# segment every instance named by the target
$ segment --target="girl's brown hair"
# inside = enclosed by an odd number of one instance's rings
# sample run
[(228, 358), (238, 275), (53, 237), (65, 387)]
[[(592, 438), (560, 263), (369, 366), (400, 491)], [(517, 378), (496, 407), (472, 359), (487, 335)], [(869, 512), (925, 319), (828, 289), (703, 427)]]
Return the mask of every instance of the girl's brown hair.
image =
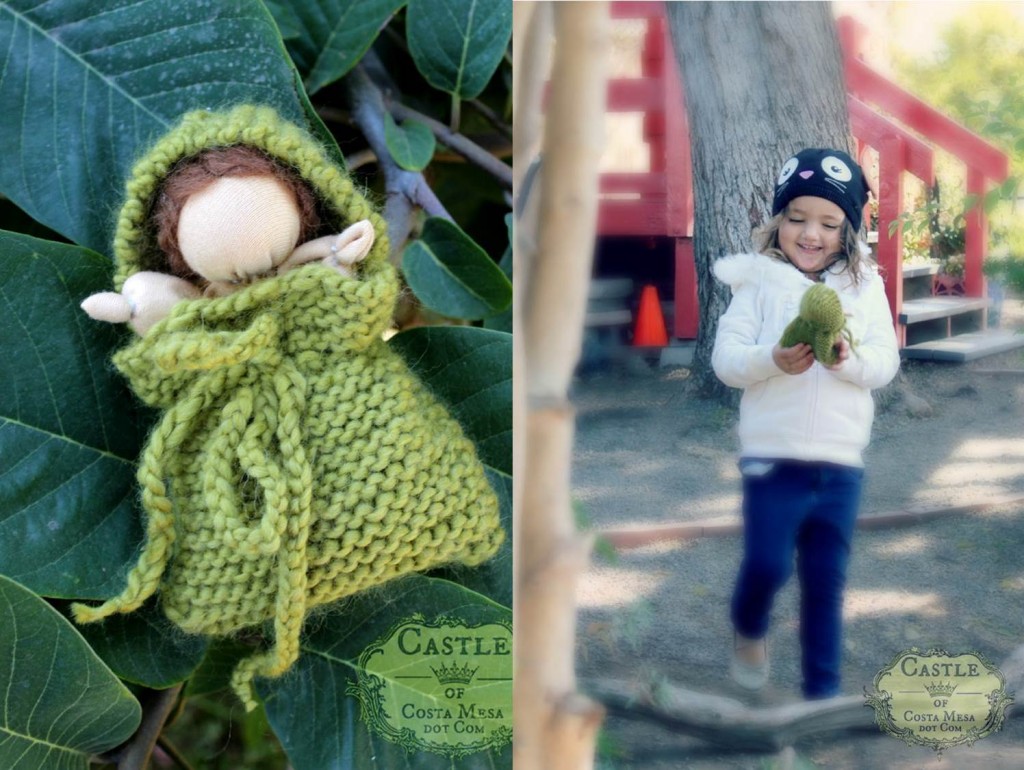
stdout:
[[(828, 272), (848, 272), (853, 285), (859, 286), (866, 273), (875, 263), (868, 254), (868, 249), (850, 223), (848, 219), (844, 218), (840, 234), (840, 250), (828, 257), (831, 261), (825, 269)], [(781, 250), (778, 234), (782, 223), (788, 211), (788, 207), (774, 216), (753, 234), (759, 252), (788, 264), (792, 264)]]
[(321, 220), (316, 199), (311, 189), (295, 171), (275, 161), (263, 152), (248, 146), (238, 145), (210, 149), (182, 161), (173, 169), (161, 185), (155, 199), (150, 220), (156, 234), (156, 244), (163, 253), (170, 271), (176, 275), (191, 280), (198, 278), (185, 261), (178, 243), (178, 224), (181, 211), (189, 197), (201, 191), (217, 180), (226, 177), (272, 176), (292, 192), (300, 212), (300, 230), (299, 243), (307, 241), (320, 228)]

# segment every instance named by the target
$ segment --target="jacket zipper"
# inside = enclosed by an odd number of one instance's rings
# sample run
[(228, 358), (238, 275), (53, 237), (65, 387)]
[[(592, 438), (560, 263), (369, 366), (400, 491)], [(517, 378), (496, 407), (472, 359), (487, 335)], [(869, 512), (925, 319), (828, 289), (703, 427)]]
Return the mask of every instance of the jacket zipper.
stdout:
[(816, 362), (811, 366), (814, 373), (812, 388), (812, 395), (808, 417), (806, 440), (811, 443), (814, 433), (815, 415), (819, 393), (820, 375), (820, 365)]

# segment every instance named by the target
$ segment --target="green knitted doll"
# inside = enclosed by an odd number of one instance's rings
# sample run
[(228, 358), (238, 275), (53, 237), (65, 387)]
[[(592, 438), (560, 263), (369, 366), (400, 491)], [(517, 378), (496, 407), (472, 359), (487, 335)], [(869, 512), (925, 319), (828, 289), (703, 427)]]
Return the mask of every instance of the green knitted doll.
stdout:
[[(495, 553), (504, 538), (496, 499), (473, 446), (455, 421), (383, 340), (398, 292), (397, 274), (387, 260), (386, 224), (308, 135), (267, 108), (244, 105), (224, 113), (192, 112), (135, 165), (114, 237), (116, 293), (96, 294), (82, 305), (94, 318), (129, 321), (140, 335), (113, 358), (143, 402), (164, 410), (140, 458), (138, 476), (147, 523), (145, 545), (122, 593), (98, 607), (74, 605), (75, 618), (83, 624), (135, 609), (158, 590), (166, 616), (189, 633), (225, 636), (273, 619), (274, 647), (239, 663), (232, 684), (248, 708), (255, 706), (251, 678), (281, 675), (298, 658), (300, 628), (308, 610), (407, 573), (451, 563), (479, 565)], [(217, 169), (203, 191), (175, 201), (174, 184), (193, 160)], [(242, 148), (270, 161), (273, 171), (237, 174), (237, 161), (221, 159), (221, 148)], [(179, 223), (168, 236), (155, 223), (163, 206)], [(282, 182), (288, 175), (299, 177), (306, 193)]]
[(790, 347), (799, 343), (810, 343), (815, 359), (827, 366), (833, 366), (838, 360), (837, 340), (840, 334), (844, 335), (853, 348), (853, 341), (847, 328), (844, 312), (839, 298), (834, 290), (823, 284), (815, 284), (806, 291), (801, 300), (798, 317), (788, 324), (779, 343), (782, 348)]

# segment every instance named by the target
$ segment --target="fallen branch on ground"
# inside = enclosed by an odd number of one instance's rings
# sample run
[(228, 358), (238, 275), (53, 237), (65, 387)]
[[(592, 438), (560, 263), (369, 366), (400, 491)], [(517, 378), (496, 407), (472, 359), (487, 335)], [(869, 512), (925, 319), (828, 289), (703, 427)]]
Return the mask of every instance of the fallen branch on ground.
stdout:
[[(663, 681), (648, 683), (603, 679), (584, 681), (582, 689), (614, 713), (625, 718), (649, 720), (706, 741), (736, 749), (776, 751), (807, 737), (825, 732), (846, 730), (878, 731), (873, 712), (862, 695), (852, 695), (822, 700), (804, 701), (769, 707), (750, 707), (732, 698), (689, 690)], [(1024, 645), (1020, 645), (999, 667), (1011, 695), (1024, 687)], [(1006, 717), (1024, 715), (1024, 709), (1009, 707)]]
[(687, 690), (667, 683), (647, 684), (610, 680), (589, 680), (583, 688), (612, 711), (626, 717), (652, 720), (703, 740), (737, 749), (775, 751), (814, 734), (839, 730), (877, 730), (873, 711), (862, 696), (854, 695), (815, 701), (803, 701), (772, 707), (749, 707), (732, 698)]

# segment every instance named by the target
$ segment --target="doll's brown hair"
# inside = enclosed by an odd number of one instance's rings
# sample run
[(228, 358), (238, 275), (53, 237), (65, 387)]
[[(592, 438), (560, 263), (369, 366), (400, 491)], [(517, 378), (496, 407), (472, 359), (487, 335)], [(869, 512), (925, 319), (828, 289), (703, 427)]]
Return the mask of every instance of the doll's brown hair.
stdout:
[(227, 147), (213, 148), (181, 161), (162, 183), (156, 197), (150, 219), (156, 235), (156, 244), (163, 253), (170, 271), (176, 275), (188, 279), (198, 278), (185, 261), (178, 244), (178, 224), (181, 212), (188, 198), (204, 189), (218, 179), (227, 177), (272, 176), (292, 192), (300, 213), (300, 227), (299, 244), (309, 240), (321, 225), (321, 218), (313, 192), (295, 171), (277, 162), (261, 151), (245, 145), (236, 145)]

